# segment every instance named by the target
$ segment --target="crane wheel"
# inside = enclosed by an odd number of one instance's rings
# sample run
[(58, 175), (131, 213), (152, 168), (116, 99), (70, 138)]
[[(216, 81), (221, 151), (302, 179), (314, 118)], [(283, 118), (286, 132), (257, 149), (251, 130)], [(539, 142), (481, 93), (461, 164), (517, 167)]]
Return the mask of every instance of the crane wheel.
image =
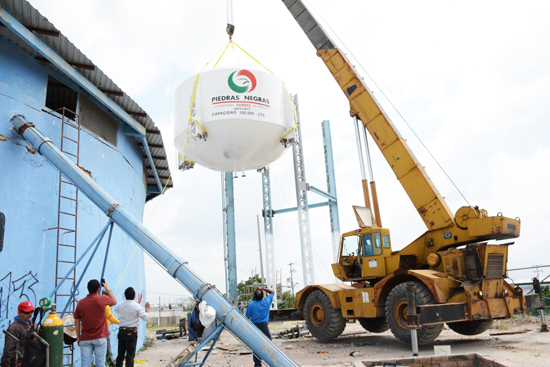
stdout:
[(466, 321), (450, 323), (447, 324), (450, 329), (462, 335), (467, 335), (471, 336), (480, 334), (489, 329), (493, 323), (493, 319), (489, 320), (484, 320)]
[(333, 308), (329, 298), (322, 290), (314, 290), (307, 298), (305, 304), (305, 317), (307, 326), (312, 335), (316, 338), (322, 341), (326, 341), (334, 339), (342, 333), (346, 325), (346, 319), (341, 315), (341, 310)]
[(382, 317), (378, 318), (359, 318), (358, 320), (362, 327), (366, 330), (370, 332), (377, 333), (382, 333), (388, 330), (389, 330), (389, 325), (385, 317)]
[[(389, 294), (386, 303), (386, 318), (392, 332), (396, 338), (405, 343), (411, 343), (411, 330), (406, 328), (407, 324), (407, 316), (408, 312), (407, 301), (407, 284), (410, 282), (404, 282), (394, 287)], [(437, 324), (424, 326), (417, 331), (418, 345), (428, 344), (437, 338), (443, 329), (444, 324)], [(435, 298), (427, 287), (422, 283), (418, 281), (413, 281), (415, 287), (416, 301), (416, 305), (419, 306), (430, 304), (435, 304)]]

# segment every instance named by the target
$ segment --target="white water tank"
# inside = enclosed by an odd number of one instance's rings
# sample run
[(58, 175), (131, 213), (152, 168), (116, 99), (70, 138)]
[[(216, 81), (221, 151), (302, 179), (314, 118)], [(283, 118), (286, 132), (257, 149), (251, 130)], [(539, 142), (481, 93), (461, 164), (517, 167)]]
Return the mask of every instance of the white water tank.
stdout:
[[(175, 91), (175, 104), (174, 143), (179, 154), (178, 167), (186, 160), (223, 172), (235, 172), (261, 168), (278, 159), (286, 148), (280, 141), (283, 135), (291, 130), (295, 124), (292, 102), (281, 80), (267, 72), (249, 69), (235, 68), (224, 68), (205, 71), (186, 80)], [(286, 138), (294, 137), (293, 130)]]

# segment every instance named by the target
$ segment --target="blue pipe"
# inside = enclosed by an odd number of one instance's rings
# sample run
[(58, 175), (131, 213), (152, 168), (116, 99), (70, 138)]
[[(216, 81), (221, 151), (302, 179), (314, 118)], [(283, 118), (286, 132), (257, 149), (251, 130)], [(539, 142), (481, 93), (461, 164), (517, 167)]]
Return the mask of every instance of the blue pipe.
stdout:
[(332, 201), (336, 202), (337, 200), (337, 198), (333, 195), (329, 193), (327, 193), (311, 185), (309, 185), (308, 190), (309, 190)]
[(204, 282), (188, 265), (187, 261), (180, 258), (170, 250), (125, 209), (118, 204), (100, 187), (88, 176), (61, 152), (54, 145), (51, 141), (43, 135), (21, 115), (11, 115), (9, 120), (14, 126), (17, 132), (25, 139), (56, 168), (74, 184), (142, 248), (146, 252), (153, 258), (172, 276), (176, 279), (192, 294), (205, 301), (216, 310), (216, 318), (256, 354), (271, 366), (298, 366), (298, 364), (285, 354), (276, 346), (236, 308), (228, 302), (214, 286)]
[[(289, 208), (276, 210), (273, 211), (273, 215), (280, 214), (297, 211), (297, 207), (291, 207), (293, 208)], [(328, 202), (320, 202), (322, 203), (310, 204), (308, 206), (309, 210), (310, 209), (327, 206), (331, 204)]]
[(108, 257), (109, 250), (112, 236), (113, 226), (113, 222), (109, 220), (109, 224), (111, 224), (110, 231), (106, 248), (105, 256), (100, 279), (100, 293), (99, 291), (100, 295), (102, 291), (102, 279), (104, 279), (105, 270)]

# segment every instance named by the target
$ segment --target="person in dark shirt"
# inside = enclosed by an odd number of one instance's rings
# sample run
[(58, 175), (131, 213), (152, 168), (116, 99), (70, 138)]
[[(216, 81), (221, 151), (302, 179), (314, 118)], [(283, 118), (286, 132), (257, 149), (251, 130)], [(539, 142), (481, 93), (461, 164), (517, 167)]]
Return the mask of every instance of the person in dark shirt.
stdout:
[[(273, 299), (274, 293), (272, 290), (264, 287), (256, 287), (254, 291), (254, 299), (247, 307), (245, 316), (249, 319), (271, 340), (271, 337), (268, 325), (269, 317), (269, 313)], [(261, 359), (254, 354), (253, 353), (254, 367), (261, 367)], [(262, 290), (268, 293), (267, 297), (264, 298)]]
[(18, 304), (18, 316), (14, 317), (14, 322), (8, 327), (7, 331), (20, 341), (18, 342), (9, 336), (5, 334), (5, 343), (0, 365), (3, 367), (14, 367), (21, 364), (23, 358), (25, 339), (29, 330), (36, 327), (35, 326), (31, 319), (34, 308), (31, 302), (25, 301)]
[(126, 367), (133, 367), (138, 337), (139, 319), (146, 321), (150, 318), (148, 313), (150, 306), (149, 302), (145, 302), (145, 309), (138, 303), (135, 300), (136, 293), (132, 287), (128, 287), (125, 291), (126, 300), (120, 303), (115, 310), (119, 316), (120, 324), (118, 336), (118, 354), (116, 360), (116, 367), (122, 367), (124, 362)]

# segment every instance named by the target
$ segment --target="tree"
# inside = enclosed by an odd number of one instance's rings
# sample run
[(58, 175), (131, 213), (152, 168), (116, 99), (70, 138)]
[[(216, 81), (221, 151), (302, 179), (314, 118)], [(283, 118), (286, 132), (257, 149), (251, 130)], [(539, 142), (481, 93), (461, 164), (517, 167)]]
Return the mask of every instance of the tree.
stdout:
[(294, 308), (295, 298), (295, 297), (290, 290), (283, 292), (281, 296), (281, 301), (278, 305), (278, 309), (283, 309)]
[(261, 285), (261, 281), (260, 276), (257, 274), (252, 277), (249, 277), (248, 280), (239, 282), (238, 285), (238, 302), (243, 302), (247, 304), (252, 301), (252, 297), (254, 288)]
[(180, 302), (183, 308), (183, 311), (192, 311), (194, 306), (195, 306), (196, 301), (194, 298), (190, 297), (185, 297), (180, 299)]

